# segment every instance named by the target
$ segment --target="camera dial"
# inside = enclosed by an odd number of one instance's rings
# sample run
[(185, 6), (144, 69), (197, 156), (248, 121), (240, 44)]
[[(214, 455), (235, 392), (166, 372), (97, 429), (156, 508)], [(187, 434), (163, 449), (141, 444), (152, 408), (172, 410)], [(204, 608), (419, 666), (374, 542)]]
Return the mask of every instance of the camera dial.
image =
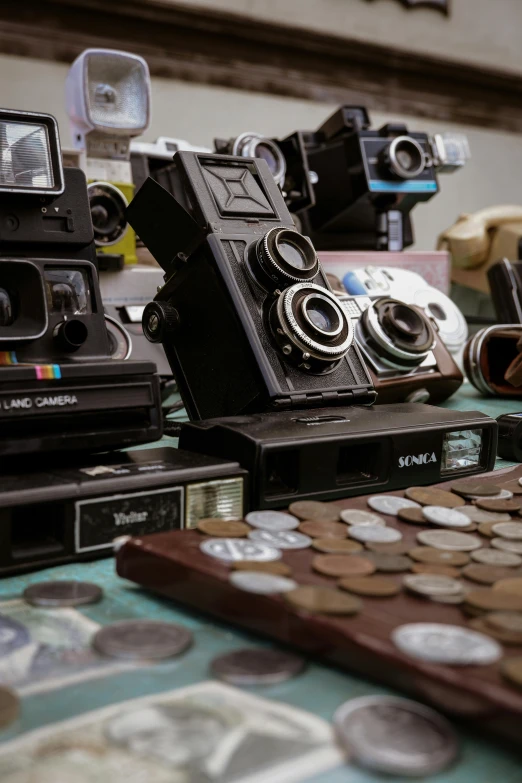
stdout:
[(256, 279), (265, 289), (270, 290), (295, 282), (311, 281), (319, 272), (319, 262), (314, 248), (309, 239), (293, 229), (281, 227), (276, 227), (269, 230), (257, 243), (253, 249), (254, 261), (252, 265), (252, 271)]
[(271, 139), (264, 137), (260, 134), (249, 132), (245, 132), (236, 138), (232, 146), (232, 150), (231, 154), (243, 157), (255, 157), (263, 159), (267, 162), (271, 173), (278, 185), (282, 187), (286, 174), (286, 161), (280, 149)]
[(125, 234), (128, 228), (125, 213), (128, 203), (122, 191), (110, 183), (106, 182), (96, 182), (88, 184), (88, 191), (91, 215), (94, 231), (96, 246), (108, 246), (119, 242)]
[(414, 139), (408, 136), (398, 136), (386, 147), (380, 157), (383, 165), (396, 177), (402, 179), (412, 179), (417, 177), (424, 171), (426, 164), (426, 155), (420, 144)]
[(273, 335), (286, 358), (299, 366), (302, 370), (319, 373), (329, 371), (346, 354), (353, 342), (353, 327), (333, 293), (327, 289), (312, 283), (298, 283), (283, 291), (272, 306), (269, 317)]
[(365, 311), (358, 325), (358, 338), (362, 344), (369, 344), (369, 348), (378, 354), (382, 362), (391, 367), (400, 369), (417, 367), (426, 359), (430, 351), (435, 347), (436, 339), (434, 330), (428, 318), (421, 309), (390, 298), (381, 298), (372, 303)]

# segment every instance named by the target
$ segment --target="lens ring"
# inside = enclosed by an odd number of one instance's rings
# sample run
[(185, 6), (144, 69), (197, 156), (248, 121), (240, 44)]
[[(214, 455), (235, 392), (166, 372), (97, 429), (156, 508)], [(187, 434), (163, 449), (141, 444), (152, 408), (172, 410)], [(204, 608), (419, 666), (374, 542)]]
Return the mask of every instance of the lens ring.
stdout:
[[(300, 304), (301, 312), (306, 320), (314, 330), (331, 338), (337, 336), (342, 330), (343, 326), (343, 322), (338, 316), (337, 310), (333, 308), (331, 301), (325, 296), (323, 294), (313, 293), (305, 297)], [(326, 303), (326, 309), (330, 309), (337, 318), (337, 326), (333, 329), (323, 328), (318, 325), (317, 321), (314, 322), (313, 318), (310, 313), (310, 304), (318, 300), (319, 300), (324, 309), (323, 301)], [(328, 314), (323, 314), (324, 319), (328, 319)], [(321, 314), (321, 310), (317, 311)]]
[(104, 234), (103, 230), (98, 230), (93, 220), (93, 225), (95, 232), (95, 244), (101, 247), (105, 247), (113, 245), (121, 241), (127, 232), (129, 227), (125, 217), (125, 211), (128, 205), (128, 202), (124, 194), (120, 189), (108, 182), (102, 181), (97, 181), (88, 184), (87, 187), (91, 211), (93, 208), (93, 200), (102, 196), (110, 203), (114, 204), (119, 215), (114, 227), (109, 230)]
[[(326, 289), (316, 284), (310, 283), (298, 283), (285, 290), (280, 296), (277, 302), (277, 311), (279, 323), (287, 336), (299, 349), (310, 353), (317, 358), (326, 361), (333, 361), (341, 359), (352, 345), (354, 333), (352, 323), (338, 303), (336, 297)], [(336, 335), (334, 344), (323, 343), (319, 342), (308, 335), (299, 323), (294, 313), (294, 304), (296, 296), (304, 291), (309, 291), (309, 295), (320, 295), (329, 302), (339, 318), (342, 328)]]
[[(257, 245), (257, 255), (262, 266), (266, 268), (269, 275), (275, 275), (275, 279), (281, 279), (285, 282), (300, 282), (311, 280), (317, 276), (319, 269), (319, 261), (311, 241), (293, 228), (281, 227), (274, 227), (267, 232)], [(297, 266), (290, 263), (280, 250), (282, 240), (294, 247), (306, 263), (301, 272)]]
[(130, 334), (118, 320), (109, 315), (105, 314), (105, 325), (110, 339), (112, 338), (115, 351), (111, 353), (111, 358), (115, 360), (128, 360), (132, 352), (132, 340)]
[(261, 145), (270, 150), (276, 164), (276, 170), (272, 172), (274, 179), (279, 186), (283, 185), (286, 174), (286, 161), (279, 147), (270, 139), (254, 132), (244, 132), (237, 137), (232, 146), (232, 155), (255, 158), (258, 157), (263, 159), (263, 156), (258, 154), (258, 147)]
[[(365, 310), (359, 324), (359, 328), (363, 331), (367, 331), (369, 335), (383, 352), (382, 360), (392, 364), (392, 366), (419, 365), (428, 355), (430, 351), (434, 349), (436, 342), (435, 334), (426, 317), (426, 323), (432, 338), (431, 343), (416, 351), (408, 350), (404, 347), (400, 347), (387, 336), (380, 322), (377, 307), (388, 302), (395, 302), (401, 306), (405, 303), (384, 297), (375, 301)], [(391, 357), (391, 362), (386, 359), (386, 355)]]
[[(395, 175), (402, 179), (412, 179), (417, 177), (424, 171), (426, 162), (424, 151), (419, 143), (411, 137), (407, 136), (397, 136), (390, 144), (387, 150), (386, 155), (387, 164)], [(408, 168), (403, 165), (400, 159), (401, 148), (405, 148), (414, 153), (414, 160), (417, 159), (415, 168)]]

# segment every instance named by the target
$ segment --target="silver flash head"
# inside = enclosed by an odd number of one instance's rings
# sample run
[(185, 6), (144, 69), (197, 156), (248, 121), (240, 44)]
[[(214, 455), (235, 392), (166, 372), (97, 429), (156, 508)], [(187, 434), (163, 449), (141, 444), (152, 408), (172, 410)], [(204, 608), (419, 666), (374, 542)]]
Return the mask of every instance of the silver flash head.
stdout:
[(64, 192), (64, 182), (57, 120), (52, 115), (22, 111), (16, 111), (1, 109), (0, 114), (0, 193), (19, 193), (55, 196)]

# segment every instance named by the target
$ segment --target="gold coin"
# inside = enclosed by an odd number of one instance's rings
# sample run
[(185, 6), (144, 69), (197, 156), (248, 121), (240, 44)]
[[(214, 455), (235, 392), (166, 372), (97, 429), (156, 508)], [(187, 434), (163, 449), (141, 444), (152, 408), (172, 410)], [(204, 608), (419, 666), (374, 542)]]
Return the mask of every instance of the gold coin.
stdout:
[(483, 584), (490, 585), (494, 585), (496, 582), (505, 578), (509, 572), (507, 569), (474, 562), (465, 566), (462, 571), (462, 575), (471, 580)]
[(469, 621), (469, 626), (475, 630), (487, 635), (506, 645), (518, 645), (522, 644), (522, 633), (513, 632), (493, 627), (487, 623), (486, 616), (482, 617), (477, 617)]
[(462, 566), (467, 564), (470, 558), (465, 552), (444, 550), (440, 550), (432, 547), (424, 546), (410, 549), (408, 553), (411, 558), (419, 562), (455, 566)]
[(6, 727), (18, 718), (20, 711), (20, 702), (19, 698), (15, 692), (6, 686), (0, 686), (0, 727), (2, 728)]
[(504, 591), (518, 595), (522, 598), (522, 578), (506, 577), (508, 578), (502, 578), (496, 582), (493, 589), (504, 592)]
[(406, 507), (399, 510), (397, 514), (398, 518), (403, 521), (413, 524), (420, 524), (426, 527), (427, 522), (424, 516), (421, 508), (417, 507)]
[(284, 598), (296, 609), (324, 614), (343, 615), (351, 615), (360, 611), (362, 604), (360, 600), (354, 596), (349, 595), (334, 588), (307, 585), (309, 586), (301, 586), (291, 591), (284, 594)]
[(522, 657), (516, 657), (514, 658), (506, 658), (501, 662), (500, 669), (501, 674), (506, 678), (510, 680), (510, 682), (522, 688)]
[(363, 596), (376, 597), (390, 597), (396, 595), (400, 592), (401, 588), (399, 584), (391, 579), (378, 576), (371, 576), (367, 577), (344, 577), (338, 582), (338, 586), (343, 589)]
[(406, 497), (423, 505), (431, 505), (448, 508), (456, 508), (465, 505), (465, 500), (454, 493), (439, 489), (427, 487), (411, 487), (405, 490)]
[(232, 564), (232, 568), (236, 570), (255, 571), (264, 573), (268, 573), (280, 576), (290, 576), (292, 572), (291, 568), (285, 563), (281, 561), (270, 561), (266, 562), (250, 561), (237, 561)]
[(204, 534), (216, 537), (231, 537), (233, 538), (246, 536), (251, 530), (250, 526), (245, 523), (240, 521), (226, 520), (214, 518), (207, 518), (199, 521), (197, 525), (197, 529)]
[(324, 553), (346, 553), (344, 554), (360, 552), (364, 549), (361, 544), (353, 540), (332, 538), (320, 538), (312, 540), (312, 547), (317, 550)]
[(446, 576), (452, 578), (458, 578), (460, 575), (460, 571), (456, 568), (451, 566), (434, 563), (414, 563), (411, 567), (411, 571), (418, 574), (422, 573)]
[(468, 593), (465, 600), (466, 605), (473, 609), (485, 612), (500, 611), (522, 611), (522, 595), (516, 594), (501, 590), (490, 589), (475, 590)]
[(398, 555), (407, 554), (412, 545), (402, 540), (395, 542), (388, 543), (378, 542), (366, 542), (365, 545), (368, 550), (372, 552), (394, 555)]
[(369, 560), (363, 557), (357, 555), (329, 554), (315, 556), (312, 562), (313, 569), (324, 575), (339, 577), (348, 576), (360, 576), (372, 574), (375, 570), (375, 565)]
[(341, 508), (331, 503), (325, 503), (317, 501), (297, 501), (289, 505), (289, 512), (296, 517), (302, 520), (325, 521), (329, 521), (336, 522), (340, 520), (340, 516)]
[(476, 501), (477, 507), (486, 511), (497, 512), (514, 512), (519, 511), (522, 507), (522, 501), (514, 498), (508, 499), (482, 498)]
[(342, 539), (347, 537), (348, 530), (346, 525), (341, 523), (321, 520), (310, 520), (304, 521), (297, 527), (299, 531), (313, 538), (337, 538)]
[(522, 634), (522, 614), (513, 612), (495, 612), (484, 615), (485, 622), (492, 627), (513, 633)]

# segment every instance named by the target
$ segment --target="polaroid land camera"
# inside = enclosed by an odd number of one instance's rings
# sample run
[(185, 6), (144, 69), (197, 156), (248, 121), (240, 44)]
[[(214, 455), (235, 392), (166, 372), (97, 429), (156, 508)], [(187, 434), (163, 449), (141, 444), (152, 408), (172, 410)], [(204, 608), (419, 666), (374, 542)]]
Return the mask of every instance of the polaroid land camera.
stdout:
[(414, 243), (410, 212), (417, 203), (431, 199), (438, 191), (437, 172), (450, 172), (462, 167), (470, 156), (467, 138), (461, 134), (438, 134), (432, 137), (425, 133), (411, 132), (402, 123), (388, 123), (378, 130), (371, 130), (368, 111), (362, 106), (341, 106), (316, 132), (297, 132), (277, 143), (286, 160), (286, 174), (283, 188), (290, 211), (297, 212), (303, 229), (318, 250), (336, 249), (347, 250), (376, 250), (399, 251)]
[(75, 149), (85, 151), (84, 169), (89, 183), (88, 189), (91, 213), (100, 268), (121, 268), (124, 264), (137, 262), (135, 235), (125, 219), (125, 210), (134, 195), (130, 158), (130, 143), (132, 138), (140, 135), (147, 129), (150, 119), (150, 77), (146, 60), (136, 55), (111, 49), (86, 49), (72, 64), (66, 80), (66, 102)]
[(253, 412), (316, 407), (333, 404), (372, 403), (377, 395), (354, 338), (352, 324), (330, 289), (311, 242), (295, 230), (292, 219), (265, 160), (178, 151), (174, 157), (171, 174), (173, 189), (171, 194), (149, 177), (127, 209), (128, 220), (165, 272), (166, 283), (143, 313), (144, 334), (153, 342), (162, 342), (191, 420)]
[(85, 451), (117, 448), (158, 439), (162, 432), (158, 381), (154, 363), (113, 360), (97, 278), (95, 246), (84, 172), (74, 168), (62, 169), (57, 122), (51, 115), (0, 110), (0, 366), (0, 456), (78, 449)]

